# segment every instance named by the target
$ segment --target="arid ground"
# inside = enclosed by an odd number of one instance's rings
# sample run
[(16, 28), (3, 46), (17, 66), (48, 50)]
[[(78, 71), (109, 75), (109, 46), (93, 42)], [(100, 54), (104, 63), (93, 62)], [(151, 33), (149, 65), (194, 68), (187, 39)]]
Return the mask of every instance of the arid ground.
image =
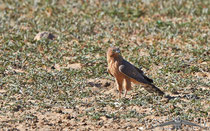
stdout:
[[(210, 0), (154, 0), (4, 0), (0, 2), (0, 130), (10, 131), (21, 130), (41, 130), (45, 131), (58, 130), (160, 130), (168, 130), (172, 128), (172, 125), (150, 129), (164, 122), (172, 120), (177, 117), (199, 125), (205, 128), (183, 125), (181, 130), (187, 131), (196, 130), (209, 130), (210, 122), (210, 53), (209, 49), (210, 41)], [(154, 80), (154, 84), (173, 98), (170, 99), (149, 93), (139, 85), (132, 85), (132, 91), (129, 92), (126, 98), (118, 99), (118, 93), (114, 78), (107, 73), (106, 51), (110, 44), (120, 47), (122, 56), (137, 67), (141, 67), (145, 74)], [(47, 31), (54, 35), (54, 39), (50, 39), (45, 35), (41, 36), (40, 39), (34, 39), (37, 33)]]

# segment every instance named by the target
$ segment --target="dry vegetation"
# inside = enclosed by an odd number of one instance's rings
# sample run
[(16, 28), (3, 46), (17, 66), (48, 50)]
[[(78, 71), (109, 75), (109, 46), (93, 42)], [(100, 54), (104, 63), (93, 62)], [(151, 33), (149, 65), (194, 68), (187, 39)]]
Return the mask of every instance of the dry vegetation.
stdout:
[[(210, 53), (209, 49), (210, 35), (210, 4), (209, 0), (91, 0), (87, 1), (81, 0), (2, 0), (0, 4), (0, 120), (0, 129), (7, 130), (22, 130), (26, 129), (33, 130), (113, 130), (144, 130), (173, 118), (179, 116), (183, 119), (206, 127), (210, 127), (210, 90), (210, 63), (209, 59)], [(128, 94), (128, 98), (118, 100), (113, 77), (108, 74), (105, 53), (110, 44), (121, 47), (122, 55), (129, 61), (139, 67), (141, 66), (148, 76), (154, 79), (155, 85), (175, 98), (170, 100), (149, 93), (139, 86), (133, 86), (133, 90)], [(56, 37), (51, 41), (45, 37), (37, 41), (34, 38), (36, 34), (43, 31), (47, 31), (52, 33)], [(193, 128), (189, 126), (183, 126), (183, 130), (192, 130)], [(169, 126), (162, 128), (157, 128), (153, 130), (168, 130)], [(193, 130), (203, 130), (198, 127)]]

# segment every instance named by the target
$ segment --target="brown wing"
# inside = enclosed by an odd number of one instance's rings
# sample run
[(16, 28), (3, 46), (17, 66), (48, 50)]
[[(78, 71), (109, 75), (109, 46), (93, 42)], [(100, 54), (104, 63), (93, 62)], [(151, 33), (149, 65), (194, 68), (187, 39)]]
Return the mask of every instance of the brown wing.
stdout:
[(124, 59), (121, 63), (121, 65), (119, 67), (119, 71), (121, 72), (127, 76), (133, 79), (134, 79), (139, 82), (145, 84), (149, 86), (145, 86), (145, 89), (149, 92), (156, 92), (160, 95), (164, 95), (164, 91), (163, 93), (160, 89), (153, 85), (151, 81), (153, 81), (147, 77), (145, 77), (145, 74), (144, 76), (143, 71), (139, 70), (137, 70), (137, 68), (127, 61), (125, 60)]
[(139, 68), (135, 67), (138, 72), (141, 73), (144, 78), (148, 81), (152, 83), (153, 83), (153, 80), (149, 78), (146, 76), (145, 75), (143, 71)]
[(144, 76), (141, 72), (140, 73), (138, 69), (137, 71), (137, 68), (127, 61), (125, 60), (124, 59), (121, 63), (121, 65), (119, 67), (119, 71), (126, 75), (127, 76), (134, 79), (139, 82), (145, 84), (151, 84), (151, 82), (144, 78)]

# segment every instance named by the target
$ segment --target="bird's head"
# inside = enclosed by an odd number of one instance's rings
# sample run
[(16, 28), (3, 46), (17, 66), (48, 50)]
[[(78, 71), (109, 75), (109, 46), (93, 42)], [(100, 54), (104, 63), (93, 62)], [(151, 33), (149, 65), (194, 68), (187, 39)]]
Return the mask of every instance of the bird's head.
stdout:
[(120, 49), (116, 47), (109, 47), (107, 53), (107, 55), (111, 57), (120, 55)]

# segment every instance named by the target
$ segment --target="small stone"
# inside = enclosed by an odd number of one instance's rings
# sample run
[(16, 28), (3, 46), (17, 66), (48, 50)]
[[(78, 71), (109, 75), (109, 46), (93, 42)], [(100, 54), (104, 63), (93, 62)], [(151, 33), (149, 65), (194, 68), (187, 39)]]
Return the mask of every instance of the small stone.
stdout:
[(36, 41), (43, 39), (48, 39), (53, 40), (55, 37), (52, 33), (45, 31), (41, 32), (39, 32), (34, 38), (34, 40), (38, 40)]

